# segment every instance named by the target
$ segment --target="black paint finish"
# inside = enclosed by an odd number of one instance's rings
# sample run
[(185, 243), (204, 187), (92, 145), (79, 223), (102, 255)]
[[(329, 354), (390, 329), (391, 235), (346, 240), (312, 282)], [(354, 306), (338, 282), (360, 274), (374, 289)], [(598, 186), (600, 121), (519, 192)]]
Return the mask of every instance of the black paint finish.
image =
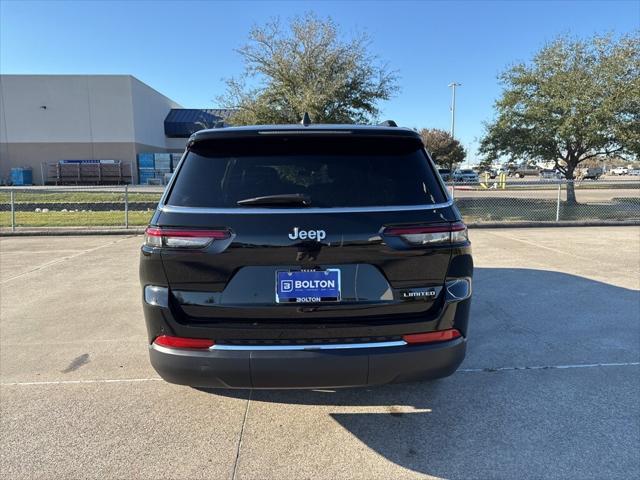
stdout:
[[(367, 349), (371, 351), (310, 354), (256, 353), (221, 351), (198, 354), (151, 349), (152, 362), (161, 375), (171, 382), (203, 386), (225, 386), (269, 388), (364, 385), (447, 375), (453, 372), (463, 359), (471, 298), (455, 302), (447, 297), (445, 283), (458, 278), (472, 278), (473, 270), (470, 244), (430, 247), (411, 246), (398, 237), (385, 237), (384, 228), (459, 222), (462, 218), (454, 205), (443, 208), (340, 212), (263, 213), (195, 210), (183, 213), (158, 210), (151, 221), (153, 226), (212, 229), (223, 228), (232, 231), (229, 239), (215, 241), (203, 251), (142, 247), (140, 259), (141, 285), (157, 285), (169, 288), (169, 308), (143, 304), (150, 344), (159, 335), (212, 339), (220, 343), (238, 341), (309, 341), (318, 340), (347, 343), (379, 338), (399, 338), (403, 335), (456, 328), (464, 337), (433, 348), (413, 346)], [(275, 274), (277, 270), (337, 268), (341, 270), (342, 302), (322, 304), (277, 304), (275, 297)], [(256, 128), (236, 131), (198, 133), (190, 142), (213, 141), (219, 134), (229, 137), (257, 135)], [(414, 135), (403, 130), (370, 127), (358, 133), (364, 135)], [(321, 241), (289, 237), (296, 227), (300, 230), (325, 232)], [(411, 293), (430, 291), (429, 295)]]

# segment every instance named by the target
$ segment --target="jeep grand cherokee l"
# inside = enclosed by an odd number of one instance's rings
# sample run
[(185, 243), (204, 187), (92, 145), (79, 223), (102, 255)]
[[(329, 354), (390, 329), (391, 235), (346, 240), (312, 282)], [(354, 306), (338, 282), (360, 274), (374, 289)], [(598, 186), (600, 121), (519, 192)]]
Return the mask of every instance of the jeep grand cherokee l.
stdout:
[(170, 382), (199, 387), (251, 388), (309, 388), (358, 386), (441, 377), (453, 374), (465, 355), (473, 267), (467, 231), (416, 131), (388, 126), (320, 125), (223, 127), (194, 133), (147, 229), (140, 259), (140, 275), (151, 362), (162, 378)]

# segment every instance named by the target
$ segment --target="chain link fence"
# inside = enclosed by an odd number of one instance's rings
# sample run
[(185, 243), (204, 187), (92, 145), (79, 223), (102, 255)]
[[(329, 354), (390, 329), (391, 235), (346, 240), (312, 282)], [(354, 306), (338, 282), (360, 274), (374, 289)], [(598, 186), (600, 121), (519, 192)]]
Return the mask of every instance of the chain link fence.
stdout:
[(20, 187), (0, 188), (0, 230), (4, 231), (8, 230), (12, 231), (46, 229), (117, 229), (140, 228), (148, 224), (162, 194), (164, 187), (123, 185), (104, 187)]
[[(586, 181), (578, 182), (513, 180), (501, 183), (497, 180), (490, 180), (484, 183), (448, 183), (448, 188), (467, 224), (508, 224), (545, 222), (640, 222), (640, 179), (620, 181)], [(69, 229), (124, 229), (141, 228), (147, 225), (161, 196), (163, 187), (143, 186), (113, 186), (105, 187), (0, 187), (0, 232), (15, 231)], [(576, 198), (572, 202), (572, 190)]]
[(580, 222), (640, 222), (640, 180), (613, 181), (593, 180), (576, 181), (556, 180), (537, 180), (533, 181), (521, 180), (511, 180), (503, 183), (496, 179), (478, 183), (449, 183), (448, 187), (466, 223), (470, 224), (493, 223)]

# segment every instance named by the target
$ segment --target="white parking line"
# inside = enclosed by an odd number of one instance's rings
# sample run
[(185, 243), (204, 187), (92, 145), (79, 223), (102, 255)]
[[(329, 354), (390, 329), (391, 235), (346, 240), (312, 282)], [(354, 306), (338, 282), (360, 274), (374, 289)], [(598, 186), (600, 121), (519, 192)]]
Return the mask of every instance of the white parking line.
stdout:
[(77, 253), (54, 260), (40, 265), (27, 271), (21, 273), (3, 280), (0, 284), (5, 284), (13, 280), (48, 267), (77, 257), (115, 244), (132, 237), (133, 236), (125, 236), (125, 237), (88, 249), (80, 251)]
[[(464, 373), (487, 373), (509, 371), (540, 370), (555, 369), (597, 368), (600, 367), (617, 367), (640, 366), (640, 362), (617, 362), (615, 363), (574, 364), (560, 365), (517, 366), (513, 367), (481, 368), (476, 368), (458, 369), (457, 372)], [(145, 382), (156, 381), (161, 381), (161, 377), (151, 377), (153, 378), (109, 379), (79, 380), (52, 381), (28, 382), (14, 382), (0, 383), (0, 386), (24, 386), (57, 385), (88, 384), (111, 383)]]
[[(593, 256), (584, 256), (576, 254), (573, 251), (550, 247), (541, 243), (516, 237), (503, 232), (487, 230), (487, 234), (531, 246), (536, 248), (546, 250), (564, 256), (572, 257), (582, 261), (588, 265), (602, 265), (603, 271), (607, 271), (610, 275), (614, 273), (623, 276), (635, 279), (634, 272), (627, 269), (616, 268), (616, 266), (609, 261), (605, 261)], [(545, 257), (540, 255), (540, 261), (535, 262), (539, 265), (553, 268), (554, 262), (545, 261)]]
[(547, 246), (540, 243), (527, 240), (513, 236), (503, 232), (489, 231), (488, 233), (495, 236), (507, 239), (526, 244), (533, 247), (543, 249), (557, 253), (562, 255), (566, 255), (574, 257), (579, 259), (588, 261), (592, 262), (594, 259), (591, 257), (587, 257), (578, 255), (571, 251), (563, 250)]
[(146, 335), (138, 337), (140, 338), (130, 339), (98, 339), (76, 340), (62, 341), (40, 342), (0, 342), (0, 350), (4, 347), (30, 347), (35, 346), (39, 347), (69, 345), (80, 345), (108, 343), (141, 345), (146, 344), (147, 340)]
[(85, 380), (48, 381), (32, 382), (14, 382), (0, 383), (0, 386), (22, 386), (55, 385), (87, 384), (108, 383), (129, 383), (138, 382), (161, 381), (161, 377), (154, 377), (152, 378), (117, 379), (107, 379)]
[(83, 249), (53, 249), (51, 250), (24, 250), (6, 251), (2, 251), (1, 254), (3, 256), (15, 254), (19, 255), (34, 254), (46, 254), (50, 255), (64, 253), (70, 253), (83, 252)]

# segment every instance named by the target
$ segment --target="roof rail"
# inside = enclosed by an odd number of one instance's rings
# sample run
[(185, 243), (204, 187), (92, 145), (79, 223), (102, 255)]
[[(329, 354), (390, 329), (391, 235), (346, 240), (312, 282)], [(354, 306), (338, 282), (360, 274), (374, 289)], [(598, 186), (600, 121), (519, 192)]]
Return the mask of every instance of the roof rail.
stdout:
[(399, 126), (397, 124), (394, 120), (386, 120), (378, 124), (378, 126), (395, 127)]

